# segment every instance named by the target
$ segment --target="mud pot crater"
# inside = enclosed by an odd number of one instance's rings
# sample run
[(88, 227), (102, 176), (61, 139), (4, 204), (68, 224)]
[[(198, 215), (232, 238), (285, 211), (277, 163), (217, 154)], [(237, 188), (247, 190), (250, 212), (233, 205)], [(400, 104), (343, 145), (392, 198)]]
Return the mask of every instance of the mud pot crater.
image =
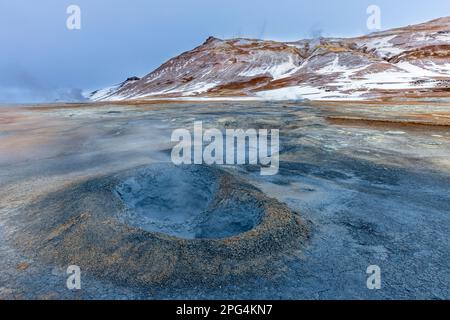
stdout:
[(217, 171), (207, 167), (190, 166), (180, 167), (157, 166), (137, 171), (136, 175), (119, 184), (115, 190), (126, 209), (125, 213), (118, 217), (123, 223), (152, 232), (158, 232), (186, 239), (218, 239), (236, 236), (252, 229), (260, 223), (264, 213), (263, 207), (253, 199), (230, 194), (229, 198), (223, 199), (220, 192), (219, 183), (220, 176)]
[(179, 281), (211, 283), (227, 277), (272, 272), (275, 268), (270, 267), (281, 254), (301, 248), (308, 236), (308, 229), (298, 214), (294, 213), (284, 204), (272, 199), (243, 179), (216, 167), (204, 166), (175, 166), (171, 164), (155, 164), (75, 183), (71, 186), (37, 200), (24, 211), (20, 218), (22, 227), (13, 234), (14, 242), (20, 249), (30, 252), (38, 259), (64, 266), (75, 264), (91, 274), (114, 281), (144, 285), (149, 285)]

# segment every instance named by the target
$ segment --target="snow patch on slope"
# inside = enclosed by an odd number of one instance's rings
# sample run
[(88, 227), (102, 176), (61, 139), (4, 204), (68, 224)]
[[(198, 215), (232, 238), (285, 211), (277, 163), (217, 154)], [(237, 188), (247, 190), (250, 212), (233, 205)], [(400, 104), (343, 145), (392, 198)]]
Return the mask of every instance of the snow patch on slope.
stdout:
[(185, 87), (177, 88), (164, 92), (167, 93), (182, 93), (183, 96), (186, 96), (198, 94), (206, 92), (211, 89), (217, 86), (221, 82), (209, 82), (211, 83), (204, 82), (200, 82), (195, 84), (188, 87)]
[(113, 86), (107, 87), (93, 92), (90, 96), (89, 98), (94, 101), (97, 101), (105, 99), (109, 96), (115, 93), (117, 89), (118, 89), (120, 85), (115, 85)]
[(450, 63), (438, 64), (437, 64), (432, 61), (428, 61), (424, 62), (424, 66), (425, 66), (427, 70), (431, 70), (440, 74), (441, 74), (449, 76), (450, 74)]
[(355, 92), (350, 94), (337, 91), (327, 91), (316, 87), (308, 86), (293, 86), (289, 87), (266, 91), (257, 92), (256, 96), (264, 100), (299, 100), (303, 99), (318, 100), (357, 100), (362, 98), (360, 97), (361, 93)]
[(388, 36), (380, 38), (374, 38), (366, 42), (362, 42), (361, 48), (366, 47), (368, 51), (374, 51), (379, 57), (384, 58), (389, 58), (395, 56), (404, 52), (405, 50), (395, 46), (391, 41), (398, 36), (393, 34), (392, 36)]
[(281, 63), (271, 65), (269, 64), (259, 67), (254, 68), (250, 68), (238, 74), (240, 76), (250, 77), (259, 76), (267, 74), (270, 74), (274, 80), (280, 79), (289, 76), (297, 71), (300, 67), (294, 63), (293, 58), (289, 56), (289, 60)]

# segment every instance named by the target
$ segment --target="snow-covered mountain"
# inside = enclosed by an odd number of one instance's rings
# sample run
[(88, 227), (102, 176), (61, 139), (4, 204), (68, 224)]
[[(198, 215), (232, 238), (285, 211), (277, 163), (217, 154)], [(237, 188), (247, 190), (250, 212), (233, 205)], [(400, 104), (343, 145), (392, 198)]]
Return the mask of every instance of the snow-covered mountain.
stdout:
[(130, 77), (121, 83), (95, 91), (89, 94), (88, 98), (95, 101), (100, 101), (107, 98), (112, 96), (119, 90), (126, 88), (130, 85), (141, 79), (137, 77)]
[(429, 97), (450, 96), (450, 16), (421, 24), (374, 33), (366, 36), (354, 38), (325, 38), (301, 40), (296, 42), (283, 42), (247, 39), (237, 39), (223, 40), (211, 37), (198, 47), (171, 59), (152, 72), (140, 79), (134, 77), (116, 86), (100, 90), (91, 94), (90, 99), (96, 101), (107, 101), (137, 99), (179, 98), (204, 99), (258, 99), (277, 100), (304, 99), (319, 100), (364, 99), (395, 96), (418, 97)]

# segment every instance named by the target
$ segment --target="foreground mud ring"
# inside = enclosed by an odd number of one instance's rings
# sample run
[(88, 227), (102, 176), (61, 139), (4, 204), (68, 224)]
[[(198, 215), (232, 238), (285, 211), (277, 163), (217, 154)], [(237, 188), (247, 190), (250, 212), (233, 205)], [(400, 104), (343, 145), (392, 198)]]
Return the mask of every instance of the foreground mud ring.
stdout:
[[(75, 264), (95, 275), (121, 282), (130, 282), (138, 284), (156, 284), (165, 281), (212, 281), (218, 277), (226, 277), (269, 272), (269, 264), (286, 251), (295, 249), (302, 245), (307, 237), (307, 228), (298, 215), (292, 213), (286, 205), (268, 197), (250, 184), (220, 169), (204, 166), (176, 167), (164, 164), (127, 171), (111, 176), (90, 180), (50, 195), (29, 207), (21, 222), (27, 227), (16, 234), (17, 245), (35, 253), (37, 258), (63, 265)], [(178, 219), (173, 223), (156, 225), (156, 229), (143, 222), (141, 228), (139, 215), (152, 210), (148, 208), (136, 214), (136, 204), (143, 200), (133, 201), (136, 189), (142, 189), (142, 178), (156, 181), (155, 187), (160, 188), (167, 177), (179, 177), (181, 172), (184, 183), (191, 177), (193, 185), (205, 190), (205, 198), (196, 213), (197, 217), (188, 222)], [(160, 189), (156, 194), (149, 190), (152, 201), (161, 201), (157, 197), (166, 194)], [(171, 229), (178, 224), (189, 224), (188, 230)], [(178, 237), (163, 232), (177, 230)], [(192, 207), (186, 206), (186, 210), (191, 210), (196, 206), (192, 202)], [(188, 189), (186, 194), (178, 195), (183, 197), (192, 193)], [(139, 176), (138, 182), (129, 182)], [(184, 206), (185, 202), (179, 202), (177, 206)], [(166, 186), (171, 190), (170, 180)], [(162, 179), (155, 177), (161, 173)], [(170, 200), (162, 199), (165, 204)]]

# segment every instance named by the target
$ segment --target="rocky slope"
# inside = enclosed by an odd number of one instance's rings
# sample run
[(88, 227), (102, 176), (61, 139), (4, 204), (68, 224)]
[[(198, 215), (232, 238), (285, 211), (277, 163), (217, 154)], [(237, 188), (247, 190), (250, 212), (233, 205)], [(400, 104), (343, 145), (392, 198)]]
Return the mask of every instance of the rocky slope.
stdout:
[(328, 38), (310, 39), (287, 43), (282, 42), (247, 39), (237, 39), (223, 40), (210, 37), (203, 44), (168, 61), (152, 72), (140, 79), (133, 77), (119, 85), (94, 92), (89, 99), (96, 101), (107, 101), (137, 99), (177, 98), (206, 99), (261, 99), (274, 100), (307, 99), (315, 100), (368, 99), (384, 97), (450, 97), (450, 16), (421, 24), (388, 30), (354, 38)]

